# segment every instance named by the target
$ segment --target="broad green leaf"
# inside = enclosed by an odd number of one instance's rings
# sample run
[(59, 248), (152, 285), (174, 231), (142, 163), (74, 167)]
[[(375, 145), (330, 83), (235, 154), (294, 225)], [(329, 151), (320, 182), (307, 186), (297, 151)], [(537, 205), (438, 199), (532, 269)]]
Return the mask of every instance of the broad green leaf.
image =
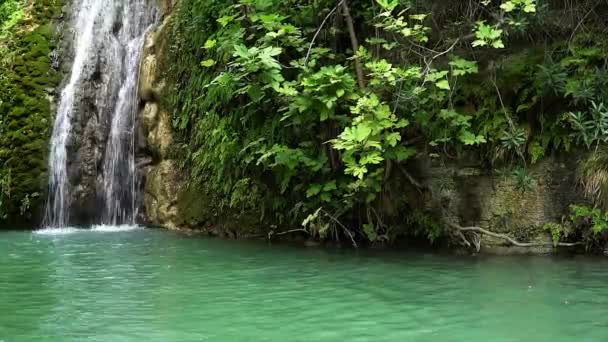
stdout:
[(371, 127), (370, 127), (366, 124), (361, 124), (354, 127), (353, 127), (352, 131), (354, 140), (359, 141), (357, 142), (362, 142), (367, 139), (370, 135), (372, 131)]
[(513, 2), (509, 1), (506, 2), (500, 5), (500, 8), (504, 10), (506, 12), (510, 12), (514, 10), (515, 9), (515, 5)]
[(446, 70), (442, 71), (433, 71), (427, 74), (425, 80), (425, 81), (430, 82), (435, 82), (445, 77), (448, 73), (448, 71), (444, 71)]
[(234, 16), (224, 16), (220, 17), (217, 21), (223, 27), (227, 26), (230, 23), (238, 16), (236, 15), (232, 15)]
[(417, 14), (415, 15), (410, 15), (410, 17), (412, 20), (423, 21), (427, 16), (427, 14)]
[(501, 41), (503, 40), (497, 40), (492, 43), (492, 47), (499, 49), (499, 48), (503, 48), (505, 47), (503, 42)]
[(373, 153), (368, 153), (363, 156), (360, 160), (360, 164), (365, 165), (372, 164), (374, 165), (382, 163), (384, 160), (381, 155), (377, 152), (371, 152)]
[(397, 132), (392, 132), (385, 137), (385, 139), (387, 143), (390, 147), (395, 147), (401, 139), (401, 135)]
[(239, 44), (234, 46), (234, 56), (237, 57), (245, 58), (249, 56), (250, 54), (248, 49), (243, 45)]
[(328, 182), (323, 185), (323, 190), (324, 192), (336, 190), (337, 189), (336, 182), (335, 180), (333, 181)]
[(204, 47), (204, 49), (210, 49), (216, 46), (217, 41), (214, 39), (209, 39), (205, 42)]
[(395, 8), (396, 8), (399, 3), (399, 0), (376, 0), (376, 1), (384, 10), (391, 11)]
[(309, 198), (315, 196), (321, 192), (322, 186), (319, 184), (312, 184), (308, 189), (306, 193), (307, 198)]
[(445, 90), (450, 90), (450, 86), (448, 80), (441, 80), (434, 84), (439, 88)]
[(398, 146), (394, 148), (389, 150), (388, 155), (390, 158), (399, 162), (403, 162), (416, 155), (416, 150), (413, 148), (402, 146)]
[(201, 62), (201, 66), (208, 68), (212, 67), (216, 65), (216, 61), (212, 59), (208, 59), (206, 60)]
[(321, 192), (320, 198), (323, 202), (327, 202), (328, 203), (332, 201), (332, 198), (330, 193), (324, 192), (322, 194)]
[(449, 63), (450, 66), (452, 66), (452, 74), (455, 76), (459, 76), (467, 74), (473, 74), (478, 72), (478, 67), (476, 61), (469, 61), (459, 57), (455, 57)]
[(481, 144), (486, 142), (485, 136), (481, 135), (476, 135), (471, 132), (467, 131), (468, 130), (461, 129), (460, 133), (458, 138), (463, 144), (468, 146)]
[(472, 45), (473, 47), (486, 46), (487, 44), (485, 40), (478, 39), (474, 41), (473, 40)]

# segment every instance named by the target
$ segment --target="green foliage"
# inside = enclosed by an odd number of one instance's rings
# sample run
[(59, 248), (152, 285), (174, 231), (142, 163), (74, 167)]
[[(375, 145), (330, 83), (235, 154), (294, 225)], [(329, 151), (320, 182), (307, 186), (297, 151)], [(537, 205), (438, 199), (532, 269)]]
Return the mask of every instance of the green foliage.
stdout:
[(527, 169), (523, 168), (517, 168), (512, 172), (512, 176), (514, 177), (516, 188), (523, 193), (523, 192), (532, 191), (536, 188), (537, 183), (533, 176), (529, 173)]
[(592, 106), (589, 112), (571, 112), (567, 114), (570, 122), (575, 132), (575, 139), (589, 147), (595, 144), (608, 142), (608, 111), (603, 103), (597, 104), (592, 101)]
[(551, 235), (553, 244), (556, 248), (562, 238), (567, 238), (568, 234), (563, 228), (561, 224), (553, 223), (547, 223), (543, 226), (543, 230), (548, 231)]
[(555, 223), (546, 223), (543, 227), (543, 229), (551, 234), (551, 238), (554, 246), (556, 247), (562, 242), (571, 240), (572, 238), (576, 239), (581, 232), (576, 232), (575, 226), (573, 222), (568, 220), (564, 220), (561, 224)]
[(0, 37), (8, 34), (8, 30), (15, 26), (22, 17), (24, 13), (22, 8), (23, 6), (23, 2), (18, 0), (5, 0), (0, 6)]
[(397, 14), (392, 13), (399, 5), (399, 1), (383, 1), (381, 0), (376, 2), (378, 2), (384, 11), (380, 16), (382, 20), (378, 22), (375, 26), (391, 33), (397, 34), (405, 38), (409, 38), (422, 43), (428, 42), (429, 39), (427, 35), (430, 28), (423, 25), (426, 15), (424, 14), (409, 14), (407, 9)]
[[(468, 152), (489, 163), (508, 163), (520, 191), (532, 191), (536, 183), (525, 167), (554, 152), (578, 145), (589, 147), (605, 142), (604, 117), (608, 91), (605, 50), (601, 39), (592, 39), (579, 34), (545, 37), (541, 28), (545, 7), (532, 0), (486, 1), (448, 6), (447, 15), (439, 10), (446, 4), (438, 2), (382, 0), (371, 2), (348, 1), (356, 32), (350, 32), (342, 11), (332, 1), (268, 0), (212, 1), (181, 0), (171, 21), (161, 68), (168, 82), (162, 105), (172, 112), (181, 163), (192, 167), (192, 189), (201, 189), (213, 199), (213, 211), (220, 219), (243, 214), (259, 217), (262, 223), (292, 226), (305, 222), (306, 230), (316, 237), (337, 239), (350, 235), (372, 242), (389, 241), (405, 219), (411, 223), (407, 233), (433, 240), (441, 235), (440, 225), (427, 215), (416, 211), (397, 215), (389, 206), (409, 207), (387, 188), (397, 179), (395, 170), (408, 168), (415, 158), (454, 158)], [(349, 44), (353, 35), (359, 40), (358, 48)], [(430, 27), (443, 27), (440, 33)]]
[(598, 234), (608, 230), (608, 212), (604, 212), (598, 208), (592, 208), (585, 206), (571, 205), (570, 208), (571, 209), (570, 220), (574, 223), (578, 225), (585, 226), (589, 226), (594, 234)]
[(543, 226), (544, 230), (550, 233), (552, 238), (553, 243), (556, 247), (559, 243), (572, 241), (579, 242), (583, 242), (588, 250), (595, 251), (603, 251), (607, 242), (605, 234), (608, 229), (608, 213), (598, 208), (581, 205), (570, 205), (570, 214), (566, 217), (562, 219), (562, 223), (548, 223)]
[(477, 27), (475, 33), (476, 40), (472, 42), (472, 46), (476, 47), (480, 47), (489, 46), (495, 48), (504, 48), (504, 44), (501, 38), (503, 31), (502, 29), (498, 29), (486, 24), (483, 20), (477, 23)]
[(608, 152), (605, 147), (603, 147), (593, 152), (582, 162), (578, 172), (578, 179), (583, 189), (586, 196), (596, 205), (604, 208), (608, 208)]
[(545, 156), (546, 150), (537, 140), (530, 145), (529, 149), (529, 153), (531, 157), (531, 163), (534, 164), (540, 160)]
[(387, 104), (381, 104), (376, 94), (359, 98), (356, 106), (351, 107), (351, 113), (355, 115), (351, 126), (346, 128), (333, 142), (333, 146), (338, 150), (344, 151), (342, 158), (346, 166), (345, 173), (361, 180), (365, 178), (368, 173), (373, 173), (374, 165), (381, 165), (389, 156), (394, 157), (399, 161), (404, 161), (413, 154), (406, 148), (398, 145), (401, 139), (401, 135), (395, 131), (409, 125), (407, 120), (399, 120), (391, 111)]
[(425, 212), (420, 210), (414, 210), (406, 219), (405, 223), (413, 229), (416, 236), (422, 237), (428, 239), (432, 243), (440, 239), (444, 235), (445, 231), (445, 226), (439, 222), (436, 217), (430, 213)]
[(508, 130), (504, 132), (500, 139), (504, 148), (512, 152), (519, 152), (522, 145), (526, 142), (525, 131), (521, 128), (518, 127), (513, 130)]
[(463, 76), (469, 74), (474, 74), (478, 73), (478, 69), (477, 62), (467, 60), (457, 56), (455, 56), (449, 63), (453, 76)]
[(536, 12), (536, 0), (509, 0), (503, 2), (500, 6), (500, 8), (509, 13), (518, 10), (520, 10), (527, 13), (531, 13)]

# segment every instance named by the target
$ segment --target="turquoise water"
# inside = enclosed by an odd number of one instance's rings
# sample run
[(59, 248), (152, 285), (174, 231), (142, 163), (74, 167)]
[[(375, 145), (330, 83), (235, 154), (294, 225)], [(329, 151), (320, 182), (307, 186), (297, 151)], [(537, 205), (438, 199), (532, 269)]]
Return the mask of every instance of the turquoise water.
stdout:
[(608, 260), (599, 258), (502, 257), (498, 258), (441, 256), (428, 254), (377, 253), (347, 250), (325, 250), (187, 237), (170, 232), (144, 229), (110, 231), (98, 228), (94, 231), (53, 231), (40, 234), (25, 232), (0, 232), (0, 341), (274, 341), (278, 342), (299, 341), (462, 341), (473, 342), (508, 341), (608, 341)]

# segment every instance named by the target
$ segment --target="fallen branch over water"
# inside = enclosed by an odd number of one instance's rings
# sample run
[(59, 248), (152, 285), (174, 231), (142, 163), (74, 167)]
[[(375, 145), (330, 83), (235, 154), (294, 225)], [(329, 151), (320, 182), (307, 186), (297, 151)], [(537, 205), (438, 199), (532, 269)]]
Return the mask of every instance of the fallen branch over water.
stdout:
[(308, 234), (310, 233), (305, 229), (301, 228), (302, 229), (294, 229), (286, 231), (275, 233), (274, 231), (270, 231), (268, 234), (268, 239), (271, 239), (272, 236), (280, 236), (298, 232), (302, 232)]
[[(512, 245), (519, 247), (540, 247), (544, 246), (567, 247), (571, 247), (584, 245), (583, 242), (568, 243), (560, 242), (556, 244), (548, 242), (521, 242), (516, 240), (505, 234), (496, 233), (479, 227), (462, 227), (458, 225), (451, 223), (447, 223), (451, 228), (455, 229), (457, 235), (461, 237), (465, 246), (470, 248), (471, 244), (467, 239), (463, 233), (470, 232), (488, 235), (497, 238), (502, 239), (508, 242)], [(475, 241), (477, 252), (480, 248), (479, 243)]]

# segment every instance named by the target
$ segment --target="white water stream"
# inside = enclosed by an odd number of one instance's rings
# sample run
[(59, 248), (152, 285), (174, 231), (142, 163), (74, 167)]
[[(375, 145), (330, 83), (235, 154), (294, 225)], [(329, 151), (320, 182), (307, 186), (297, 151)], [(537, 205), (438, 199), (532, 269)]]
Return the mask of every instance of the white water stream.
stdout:
[[(138, 77), (144, 37), (147, 30), (156, 21), (156, 9), (150, 0), (75, 0), (72, 6), (73, 60), (71, 69), (61, 95), (53, 129), (49, 162), (49, 194), (46, 215), (46, 225), (53, 227), (64, 227), (70, 224), (70, 208), (74, 200), (71, 196), (73, 176), (70, 172), (70, 163), (77, 162), (69, 147), (83, 142), (73, 141), (73, 126), (76, 119), (96, 115), (99, 121), (109, 123), (98, 127), (108, 127), (109, 131), (101, 133), (107, 137), (102, 164), (103, 189), (98, 195), (102, 222), (108, 224), (133, 224), (136, 216), (136, 204), (135, 136), (138, 106)], [(81, 107), (79, 103), (85, 91), (95, 91), (93, 108)]]

